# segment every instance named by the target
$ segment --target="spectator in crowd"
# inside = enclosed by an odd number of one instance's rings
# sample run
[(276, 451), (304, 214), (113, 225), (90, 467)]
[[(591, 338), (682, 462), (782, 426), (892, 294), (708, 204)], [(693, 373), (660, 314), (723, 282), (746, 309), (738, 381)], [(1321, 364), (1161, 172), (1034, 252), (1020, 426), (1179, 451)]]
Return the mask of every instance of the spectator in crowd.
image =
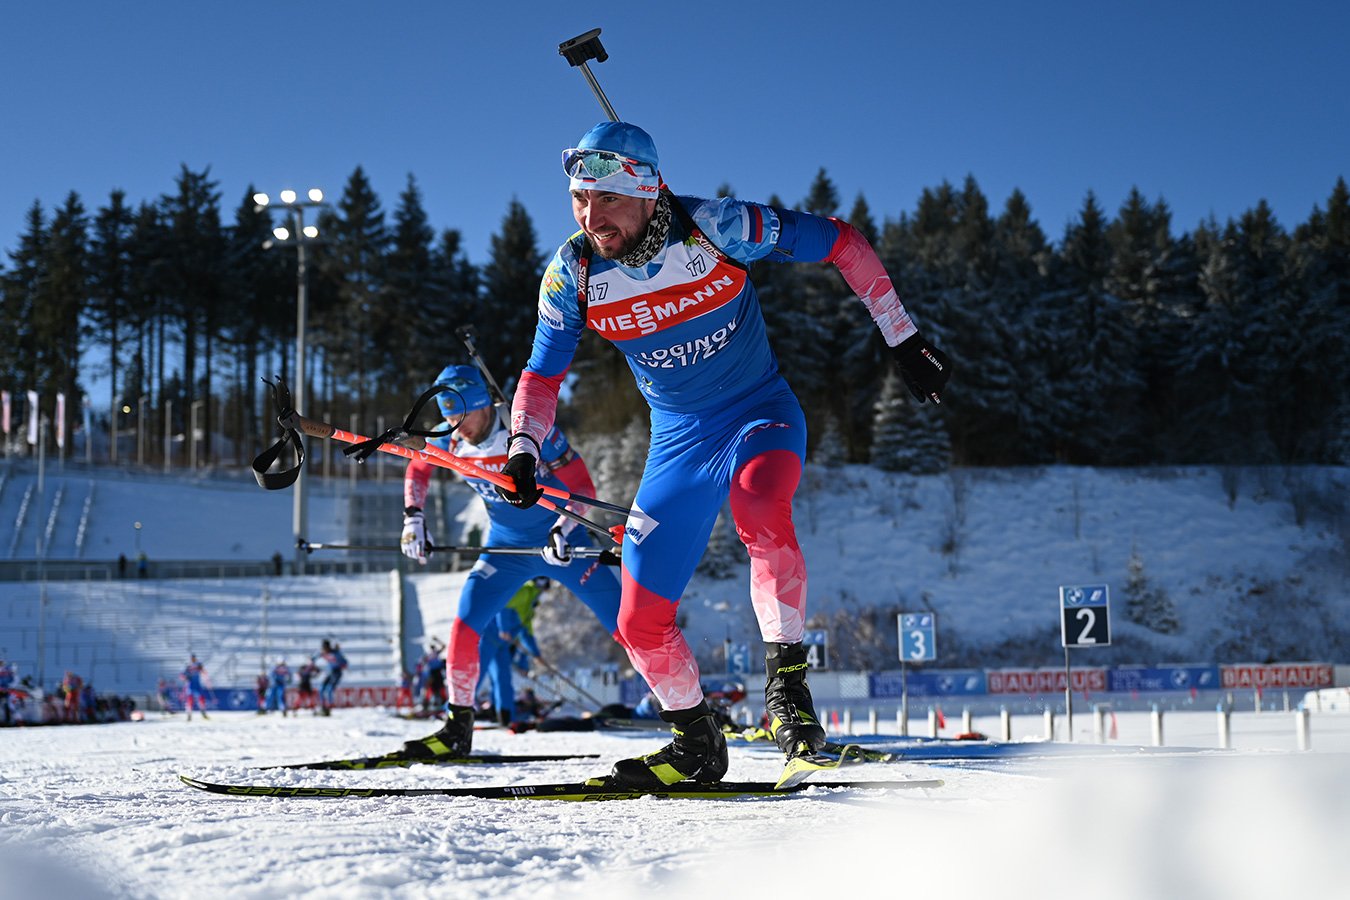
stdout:
[(313, 681), (320, 671), (313, 657), (309, 657), (297, 671), (298, 680), (295, 711), (302, 709), (310, 709), (316, 716), (318, 712), (316, 700), (316, 691)]
[(80, 713), (80, 721), (88, 723), (100, 721), (98, 717), (98, 702), (92, 681), (86, 681), (81, 688), (78, 700)]
[(83, 680), (72, 671), (67, 670), (58, 690), (63, 700), (63, 710), (62, 721), (68, 724), (75, 724), (81, 722), (81, 695), (83, 687)]
[(348, 666), (348, 661), (341, 651), (338, 642), (323, 639), (320, 656), (324, 660), (327, 670), (320, 687), (320, 700), (322, 715), (331, 715), (331, 711), (335, 701), (335, 691), (342, 678), (343, 673)]
[(435, 710), (441, 710), (447, 699), (446, 682), (446, 660), (443, 646), (438, 642), (433, 642), (419, 661), (415, 690), (421, 700), (423, 712), (428, 714)]
[(206, 690), (209, 683), (205, 667), (198, 659), (195, 654), (190, 654), (190, 661), (179, 676), (184, 685), (183, 694), (187, 720), (191, 720), (194, 704), (200, 712), (203, 720), (209, 719), (206, 713)]
[(292, 674), (284, 658), (279, 658), (271, 671), (269, 685), (266, 697), (266, 711), (280, 711), (285, 716), (287, 712), (285, 696), (286, 690), (293, 678)]
[(11, 706), (11, 690), (15, 682), (15, 670), (13, 664), (6, 660), (0, 658), (0, 724), (9, 725), (13, 723), (14, 716)]
[(406, 707), (411, 713), (415, 708), (413, 697), (413, 675), (404, 668), (400, 676), (395, 706), (397, 711), (401, 711)]

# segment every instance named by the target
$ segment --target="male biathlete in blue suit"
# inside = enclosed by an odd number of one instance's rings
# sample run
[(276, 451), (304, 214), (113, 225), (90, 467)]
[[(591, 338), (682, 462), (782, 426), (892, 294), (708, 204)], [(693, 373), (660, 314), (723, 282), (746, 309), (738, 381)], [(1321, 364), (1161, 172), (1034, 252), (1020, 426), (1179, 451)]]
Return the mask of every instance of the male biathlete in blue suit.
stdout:
[(695, 658), (675, 621), (678, 602), (704, 550), (717, 513), (728, 497), (739, 537), (750, 552), (752, 602), (766, 647), (766, 706), (775, 740), (789, 757), (820, 748), (825, 738), (806, 683), (805, 624), (806, 568), (793, 528), (790, 505), (805, 461), (806, 429), (800, 405), (779, 372), (747, 266), (758, 259), (833, 263), (871, 314), (915, 398), (937, 402), (951, 372), (946, 356), (924, 339), (907, 314), (873, 248), (855, 228), (839, 220), (728, 198), (709, 200), (672, 195), (661, 182), (655, 144), (646, 132), (630, 123), (606, 122), (592, 128), (562, 157), (579, 231), (558, 249), (542, 277), (533, 349), (514, 396), (507, 473), (517, 488), (502, 495), (525, 507), (539, 497), (531, 478), (553, 424), (559, 389), (585, 329), (593, 329), (621, 350), (651, 411), (651, 445), (624, 539), (618, 639), (658, 699), (675, 735), (672, 743), (657, 752), (615, 764), (614, 779), (647, 788), (687, 780), (719, 780), (728, 768), (725, 742), (702, 695)]
[[(608, 634), (615, 635), (621, 588), (613, 568), (593, 558), (573, 558), (571, 547), (594, 546), (584, 529), (573, 520), (539, 507), (522, 509), (505, 502), (486, 480), (460, 475), (484, 500), (490, 523), (486, 546), (507, 548), (542, 547), (540, 555), (482, 554), (467, 577), (451, 627), (446, 653), (447, 723), (434, 735), (404, 744), (404, 753), (421, 758), (468, 755), (472, 745), (474, 696), (480, 673), (480, 640), (521, 584), (537, 576), (548, 577), (566, 586), (592, 611)], [(500, 422), (480, 373), (472, 366), (452, 365), (443, 370), (436, 383), (443, 389), (436, 397), (442, 414), (455, 429), (452, 435), (431, 439), (428, 443), (491, 472), (501, 472), (507, 460), (507, 432)], [(587, 466), (560, 429), (550, 426), (540, 437), (540, 453), (532, 459), (530, 479), (588, 497), (596, 495)], [(401, 545), (404, 554), (425, 564), (429, 541), (423, 511), (433, 465), (414, 458), (407, 467), (404, 485), (405, 514)], [(587, 508), (572, 501), (567, 508), (584, 515)]]

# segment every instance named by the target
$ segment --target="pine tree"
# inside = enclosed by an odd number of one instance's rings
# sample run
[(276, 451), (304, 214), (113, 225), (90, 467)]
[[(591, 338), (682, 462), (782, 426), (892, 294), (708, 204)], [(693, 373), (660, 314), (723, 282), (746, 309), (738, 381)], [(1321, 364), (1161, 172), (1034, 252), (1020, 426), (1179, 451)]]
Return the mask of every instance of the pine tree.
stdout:
[(81, 320), (89, 295), (88, 250), (88, 222), (84, 206), (76, 193), (71, 191), (62, 206), (55, 211), (45, 247), (47, 279), (42, 291), (42, 300), (35, 312), (35, 332), (33, 337), (38, 349), (37, 383), (44, 391), (61, 392), (66, 396), (65, 422), (54, 422), (54, 427), (71, 436), (76, 413), (80, 407), (79, 380)]
[(826, 410), (823, 431), (816, 440), (810, 457), (812, 462), (831, 468), (838, 468), (847, 462), (846, 449), (843, 445), (843, 439), (838, 424), (838, 418), (832, 410)]
[(645, 465), (650, 436), (648, 427), (643, 420), (634, 418), (621, 431), (606, 433), (586, 433), (579, 437), (577, 432), (569, 432), (579, 452), (587, 462), (596, 486), (597, 495), (605, 500), (622, 505), (632, 505)]
[[(390, 241), (381, 204), (362, 168), (358, 166), (349, 178), (335, 212), (327, 212), (319, 218), (320, 233), (328, 237), (316, 255), (319, 278), (314, 280), (314, 329), (325, 358), (334, 369), (334, 387), (352, 398), (358, 418), (365, 419), (371, 406), (385, 400), (378, 377), (384, 370), (383, 348), (376, 344), (376, 320), (384, 293), (385, 257)], [(397, 395), (389, 398), (402, 402), (406, 399)]]
[[(431, 258), (433, 274), (432, 281), (438, 292), (427, 309), (421, 310), (421, 327), (431, 334), (443, 336), (452, 334), (459, 326), (470, 323), (478, 304), (479, 272), (462, 251), (462, 235), (458, 230), (448, 229), (442, 231)], [(497, 373), (499, 383), (506, 373)]]
[(1076, 463), (1123, 463), (1137, 452), (1140, 380), (1133, 366), (1137, 353), (1134, 335), (1120, 300), (1109, 292), (1107, 281), (1110, 262), (1106, 218), (1090, 192), (1078, 219), (1067, 230), (1053, 279), (1053, 291), (1044, 295), (1039, 314), (1041, 348), (1047, 360), (1044, 376), (1058, 393), (1039, 414), (1045, 439), (1057, 447), (1057, 458)]
[(21, 234), (17, 248), (9, 252), (11, 267), (5, 274), (3, 282), (3, 304), (0, 308), (0, 328), (9, 338), (0, 342), (0, 379), (14, 390), (36, 389), (38, 363), (34, 327), (35, 312), (40, 303), (46, 272), (48, 231), (42, 207), (36, 200), (28, 209), (26, 217), (26, 230)]
[(1278, 313), (1288, 301), (1283, 269), (1286, 238), (1263, 202), (1238, 223), (1230, 221), (1220, 233), (1206, 229), (1197, 234), (1203, 259), (1200, 282), (1204, 297), (1183, 352), (1180, 369), (1192, 387), (1193, 403), (1185, 415), (1194, 428), (1187, 442), (1203, 460), (1224, 464), (1256, 464), (1277, 462), (1281, 455), (1267, 394), (1273, 384), (1287, 391), (1289, 339)]
[(295, 260), (280, 248), (268, 250), (263, 247), (271, 238), (272, 221), (266, 209), (258, 209), (252, 197), (257, 190), (251, 183), (240, 198), (228, 236), (227, 254), (231, 276), (226, 283), (224, 306), (228, 312), (221, 335), (235, 358), (235, 379), (220, 418), (240, 448), (260, 447), (269, 435), (271, 415), (265, 415), (262, 376), (274, 377), (278, 372), (261, 372), (261, 360), (267, 349), (295, 341)]
[(879, 231), (871, 214), (870, 207), (861, 191), (857, 196), (847, 219), (850, 224), (859, 231), (868, 242), (875, 247), (879, 238)]
[(735, 531), (728, 503), (724, 504), (716, 518), (703, 554), (696, 568), (698, 573), (707, 577), (720, 580), (734, 577), (748, 562), (748, 556)]
[(161, 410), (165, 399), (174, 401), (179, 417), (184, 415), (198, 394), (197, 367), (199, 351), (204, 358), (203, 395), (210, 396), (214, 375), (213, 356), (216, 337), (222, 324), (221, 308), (224, 289), (225, 236), (220, 217), (218, 183), (209, 178), (209, 168), (195, 173), (184, 164), (175, 183), (176, 192), (160, 198), (166, 229), (164, 237), (171, 254), (164, 262), (162, 285), (181, 341), (181, 396), (165, 395), (161, 380)]
[(545, 260), (539, 250), (532, 220), (521, 203), (513, 198), (502, 221), (501, 232), (491, 237), (491, 259), (482, 271), (483, 290), (477, 325), (485, 359), (508, 381), (513, 381), (527, 360), (537, 320), (537, 298)]
[(155, 339), (163, 333), (166, 316), (165, 275), (171, 250), (168, 240), (165, 219), (157, 205), (144, 202), (137, 207), (132, 227), (131, 254), (131, 305), (129, 314), (134, 340), (134, 348), (124, 398), (130, 405), (139, 406), (141, 396), (149, 402), (157, 396), (163, 373), (162, 356), (155, 348), (163, 346), (163, 341)]
[(373, 341), (384, 350), (383, 386), (395, 394), (412, 399), (433, 382), (438, 372), (446, 365), (447, 345), (454, 338), (451, 330), (428, 327), (429, 317), (447, 288), (437, 282), (432, 243), (437, 235), (429, 223), (415, 178), (410, 173), (395, 210), (391, 244), (385, 260), (385, 287), (374, 327)]
[(1007, 464), (1015, 446), (1019, 382), (1024, 374), (1017, 368), (1016, 341), (1020, 325), (1015, 317), (1019, 307), (1010, 302), (1020, 285), (1003, 280), (1018, 269), (1018, 261), (1002, 258), (1009, 249), (1000, 244), (1000, 226), (989, 214), (988, 202), (973, 178), (967, 178), (959, 195), (955, 195), (955, 217), (944, 231), (951, 270), (939, 274), (946, 285), (942, 302), (936, 310), (946, 335), (941, 344), (953, 360), (970, 361), (970, 365), (955, 364), (959, 380), (943, 403), (956, 461), (966, 464)]
[(1142, 556), (1136, 545), (1127, 563), (1127, 577), (1124, 592), (1126, 597), (1125, 608), (1127, 619), (1160, 634), (1173, 634), (1181, 629), (1175, 606), (1165, 590), (1152, 584), (1146, 573)]
[(118, 414), (122, 357), (124, 353), (122, 339), (128, 328), (129, 307), (131, 303), (131, 239), (133, 223), (132, 211), (125, 205), (125, 193), (120, 190), (113, 190), (107, 204), (96, 212), (90, 241), (89, 256), (90, 294), (87, 312), (90, 339), (94, 345), (106, 347), (108, 355), (109, 395), (107, 399), (111, 427), (115, 428)]
[[(823, 429), (825, 411), (832, 409), (848, 452), (864, 441), (848, 403), (841, 404), (838, 399), (852, 396), (848, 356), (852, 351), (869, 352), (870, 346), (859, 348), (848, 340), (851, 324), (868, 316), (832, 265), (795, 265), (774, 270), (775, 263), (768, 262), (750, 272), (758, 290), (775, 353), (780, 355), (780, 369), (803, 405), (809, 434)], [(822, 167), (817, 174), (799, 208), (816, 215), (833, 216), (838, 212), (838, 191)]]
[(1341, 177), (1334, 187), (1325, 211), (1315, 208), (1308, 221), (1295, 230), (1290, 249), (1291, 287), (1296, 299), (1291, 326), (1300, 339), (1294, 343), (1291, 394), (1302, 413), (1299, 461), (1345, 464), (1350, 443), (1350, 344), (1344, 337), (1350, 333), (1350, 189)]
[(814, 215), (827, 217), (836, 215), (839, 208), (839, 198), (837, 189), (823, 167), (818, 170), (816, 176), (811, 185), (807, 196), (800, 205), (800, 209)]
[(1021, 191), (1013, 191), (995, 222), (991, 238), (991, 288), (996, 301), (997, 314), (990, 326), (1001, 346), (993, 352), (992, 370), (984, 376), (985, 388), (982, 397), (988, 405), (981, 409), (982, 430), (977, 438), (982, 461), (1012, 466), (1046, 461), (1045, 449), (1035, 438), (1039, 430), (1031, 410), (1039, 403), (1027, 399), (1053, 390), (1034, 374), (1043, 363), (1034, 350), (1036, 331), (1034, 315), (1038, 299), (1045, 289), (1045, 276), (1053, 254), (1039, 225), (1032, 217), (1030, 207)]
[(1196, 305), (1198, 268), (1188, 241), (1174, 241), (1170, 233), (1170, 212), (1163, 200), (1151, 205), (1133, 188), (1108, 232), (1112, 258), (1106, 282), (1108, 293), (1119, 298), (1138, 344), (1136, 371), (1143, 390), (1139, 396), (1141, 415), (1137, 426), (1141, 439), (1131, 462), (1158, 461), (1169, 455), (1171, 443), (1164, 436), (1175, 424), (1179, 401), (1175, 361), (1177, 347), (1184, 342), (1187, 311)]
[(950, 468), (952, 449), (939, 408), (930, 403), (920, 404), (913, 400), (898, 374), (892, 371), (887, 373), (880, 396), (876, 404), (872, 427), (871, 464), (883, 470), (921, 474), (941, 474)]

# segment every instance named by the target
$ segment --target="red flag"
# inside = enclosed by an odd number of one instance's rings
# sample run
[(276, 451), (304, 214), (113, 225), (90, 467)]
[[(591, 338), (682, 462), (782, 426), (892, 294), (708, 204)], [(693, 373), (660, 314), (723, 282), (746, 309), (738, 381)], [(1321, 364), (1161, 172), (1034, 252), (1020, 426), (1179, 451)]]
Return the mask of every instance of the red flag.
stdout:
[(1117, 718), (1115, 712), (1112, 710), (1110, 714), (1111, 718), (1111, 722), (1109, 732), (1109, 739), (1118, 739), (1118, 727)]
[(936, 716), (939, 728), (944, 729), (947, 727), (945, 717), (939, 705), (936, 709)]

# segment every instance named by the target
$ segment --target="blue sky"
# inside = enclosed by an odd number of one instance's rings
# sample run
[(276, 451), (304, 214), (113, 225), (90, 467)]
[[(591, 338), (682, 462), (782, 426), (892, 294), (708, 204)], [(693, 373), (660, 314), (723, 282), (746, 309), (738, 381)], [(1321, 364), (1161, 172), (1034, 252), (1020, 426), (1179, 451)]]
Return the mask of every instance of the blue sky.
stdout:
[(845, 213), (862, 191), (878, 220), (913, 211), (922, 189), (974, 175), (996, 211), (1020, 187), (1050, 239), (1059, 239), (1090, 189), (1113, 214), (1132, 186), (1171, 205), (1176, 231), (1188, 231), (1211, 213), (1222, 222), (1266, 199), (1288, 227), (1302, 221), (1350, 168), (1350, 6), (1329, 2), (954, 2), (613, 4), (398, 2), (78, 2), (6, 3), (0, 13), (0, 249), (12, 250), (34, 199), (50, 213), (74, 189), (91, 212), (119, 187), (136, 203), (171, 191), (180, 166), (211, 168), (228, 220), (250, 184), (268, 191), (319, 186), (334, 200), (356, 165), (362, 165), (390, 214), (410, 172), (417, 177), (433, 227), (460, 229), (471, 260), (482, 263), (512, 197), (524, 203), (548, 252), (573, 230), (558, 153), (604, 115), (581, 76), (557, 54), (557, 43), (598, 26), (611, 59), (591, 67), (620, 116), (645, 126), (659, 144), (666, 181), (678, 192), (709, 195), (725, 182), (742, 198), (799, 202), (822, 165), (839, 188)]

